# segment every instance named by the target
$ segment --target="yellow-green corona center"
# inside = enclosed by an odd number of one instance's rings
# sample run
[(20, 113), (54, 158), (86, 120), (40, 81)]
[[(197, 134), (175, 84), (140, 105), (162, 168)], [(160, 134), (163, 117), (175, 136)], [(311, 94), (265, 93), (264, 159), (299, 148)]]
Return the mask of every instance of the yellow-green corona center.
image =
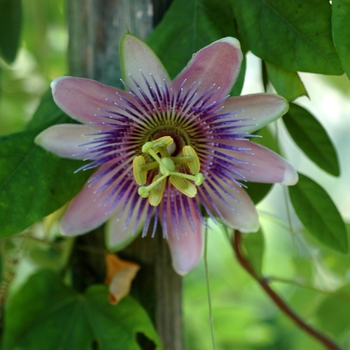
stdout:
[[(150, 204), (154, 206), (159, 205), (163, 196), (167, 177), (169, 177), (170, 183), (182, 193), (191, 198), (195, 197), (197, 193), (196, 186), (203, 184), (203, 176), (200, 172), (200, 163), (197, 154), (191, 146), (185, 146), (182, 150), (182, 155), (175, 157), (169, 157), (168, 148), (174, 141), (172, 137), (168, 136), (164, 136), (153, 141), (145, 143), (142, 148), (142, 152), (152, 157), (154, 161), (147, 163), (142, 155), (135, 157), (133, 161), (133, 172), (135, 180), (140, 186), (138, 190), (139, 195), (144, 198), (148, 198)], [(145, 186), (147, 179), (147, 172), (159, 167), (159, 173), (153, 179), (151, 185)], [(186, 164), (191, 174), (176, 171), (176, 165)]]

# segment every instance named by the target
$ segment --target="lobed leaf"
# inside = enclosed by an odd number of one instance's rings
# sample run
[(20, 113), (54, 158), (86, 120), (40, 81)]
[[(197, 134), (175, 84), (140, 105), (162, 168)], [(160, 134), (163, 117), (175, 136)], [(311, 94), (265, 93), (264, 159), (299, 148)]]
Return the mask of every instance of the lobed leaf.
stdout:
[[(331, 6), (328, 1), (320, 0), (296, 0), (292, 1), (284, 0), (277, 1), (271, 0), (231, 0), (233, 5), (240, 32), (248, 47), (255, 55), (267, 61), (281, 66), (290, 70), (327, 74), (342, 74), (343, 70), (333, 43), (331, 25)], [(309, 19), (312, 13), (312, 20)]]
[(15, 60), (17, 52), (19, 47), (20, 41), (21, 28), (22, 16), (22, 7), (21, 0), (2, 0), (0, 3), (0, 53), (4, 60), (11, 64)]
[(151, 321), (143, 308), (131, 297), (125, 297), (117, 306), (109, 305), (108, 300), (108, 290), (106, 286), (100, 285), (94, 285), (89, 288), (84, 295), (79, 294), (72, 289), (64, 285), (56, 274), (47, 270), (42, 270), (31, 277), (8, 301), (5, 312), (5, 322), (3, 340), (3, 350), (17, 349), (66, 350), (81, 350), (92, 349), (94, 343), (99, 349), (110, 350), (134, 350), (141, 349), (136, 340), (137, 333), (142, 333), (154, 342), (157, 350), (162, 348)]
[(348, 242), (346, 226), (338, 210), (330, 197), (323, 188), (305, 175), (299, 174), (299, 180), (296, 185), (288, 187), (290, 198), (296, 213), (304, 226), (318, 241), (330, 248), (342, 253), (348, 253)]
[(310, 160), (317, 164), (322, 169), (332, 175), (339, 176), (340, 174), (339, 164), (337, 154), (333, 144), (326, 131), (313, 115), (302, 107), (292, 103), (290, 103), (290, 107), (288, 112), (283, 118), (284, 123), (286, 126), (288, 131), (295, 142)]
[[(187, 65), (193, 54), (205, 46), (213, 42), (226, 36), (233, 36), (238, 38), (238, 34), (235, 30), (232, 7), (226, 1), (206, 0), (189, 1), (187, 0), (174, 0), (160, 23), (150, 35), (147, 41), (163, 63), (172, 79)], [(240, 76), (238, 78), (232, 94), (238, 95), (242, 88), (244, 80), (245, 68), (245, 63), (243, 62)]]
[(297, 72), (289, 70), (280, 66), (271, 63), (265, 62), (268, 76), (277, 93), (285, 98), (289, 101), (292, 101), (301, 96), (308, 96), (306, 89)]
[(332, 0), (332, 31), (334, 43), (336, 49), (343, 67), (350, 80), (350, 28), (349, 24), (350, 4), (350, 0)]

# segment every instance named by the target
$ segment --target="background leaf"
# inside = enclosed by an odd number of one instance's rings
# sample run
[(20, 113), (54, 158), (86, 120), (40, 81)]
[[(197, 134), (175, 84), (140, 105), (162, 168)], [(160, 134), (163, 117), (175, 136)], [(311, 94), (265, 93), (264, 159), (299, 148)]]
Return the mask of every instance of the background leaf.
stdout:
[[(74, 174), (75, 170), (81, 166), (82, 162), (60, 158), (53, 154), (42, 149), (34, 144), (34, 139), (40, 130), (35, 129), (25, 132), (14, 134), (0, 138), (1, 145), (0, 154), (0, 237), (4, 237), (21, 231), (52, 212), (59, 208), (69, 200), (81, 189), (91, 172), (82, 172)], [(55, 121), (67, 122), (67, 117), (61, 117)]]
[(282, 96), (286, 98), (288, 101), (292, 101), (301, 96), (308, 96), (306, 89), (297, 72), (289, 70), (280, 66), (271, 63), (265, 62), (268, 76), (277, 93)]
[(299, 180), (296, 185), (288, 187), (290, 198), (297, 215), (305, 227), (318, 241), (335, 250), (342, 253), (348, 253), (348, 243), (346, 227), (340, 214), (329, 195), (325, 191), (323, 188), (305, 175), (299, 174)]
[[(332, 41), (331, 22), (331, 6), (328, 1), (320, 0), (296, 0), (292, 1), (286, 0), (275, 1), (271, 0), (232, 0), (240, 33), (251, 51), (259, 57), (267, 61), (284, 67), (291, 70), (328, 74), (342, 74), (343, 70)], [(312, 13), (312, 20), (309, 19)]]
[[(175, 0), (172, 4), (161, 22), (149, 36), (147, 42), (152, 48), (161, 60), (168, 71), (171, 78), (173, 78), (186, 66), (192, 55), (205, 46), (213, 42), (226, 36), (233, 36), (239, 39), (239, 34), (235, 31), (233, 10), (229, 3), (225, 1), (207, 0), (198, 0), (194, 1), (182, 0)], [(244, 80), (245, 66), (243, 62), (240, 76), (238, 78), (232, 94), (238, 95), (242, 88)]]
[(92, 349), (94, 341), (100, 350), (134, 350), (141, 349), (136, 340), (136, 335), (139, 331), (152, 340), (156, 345), (156, 349), (161, 349), (157, 335), (150, 320), (142, 307), (131, 297), (125, 297), (117, 306), (113, 306), (108, 303), (108, 290), (106, 286), (100, 285), (91, 286), (83, 296), (63, 284), (57, 275), (50, 271), (41, 271), (31, 276), (24, 286), (14, 295), (9, 299), (6, 309), (6, 318), (4, 332), (3, 350), (17, 349), (30, 350), (37, 348), (44, 350), (81, 350)]
[(246, 250), (248, 259), (250, 263), (251, 263), (253, 267), (255, 272), (260, 276), (262, 275), (263, 260), (265, 247), (265, 243), (262, 228), (260, 228), (258, 232), (245, 235), (244, 240), (244, 246)]
[(348, 329), (349, 324), (350, 304), (350, 286), (346, 285), (324, 299), (320, 305), (317, 311), (317, 316), (323, 328), (325, 329), (334, 335), (338, 336)]
[(302, 107), (292, 103), (290, 103), (290, 107), (288, 112), (283, 118), (284, 123), (286, 126), (288, 131), (295, 142), (301, 149), (307, 157), (321, 168), (330, 174), (336, 176), (340, 175), (339, 163), (336, 151), (326, 131), (314, 116)]
[(264, 199), (269, 192), (272, 188), (272, 184), (258, 183), (253, 182), (249, 182), (245, 185), (248, 187), (244, 189), (248, 194), (255, 204), (257, 204), (263, 199)]
[(350, 28), (349, 24), (350, 6), (350, 0), (332, 0), (332, 32), (333, 36), (334, 44), (339, 56), (340, 60), (347, 75), (350, 80)]
[(0, 52), (2, 57), (9, 63), (11, 63), (15, 60), (18, 49), (20, 42), (21, 27), (22, 15), (22, 7), (21, 0), (1, 0), (0, 3)]
[[(45, 125), (45, 129), (48, 125), (52, 126), (51, 125), (59, 123), (58, 119), (65, 115), (59, 107), (55, 103), (53, 99), (51, 89), (48, 89), (42, 97), (40, 103), (33, 116), (27, 125), (27, 129), (39, 128), (41, 125)], [(70, 117), (67, 121), (74, 122)]]

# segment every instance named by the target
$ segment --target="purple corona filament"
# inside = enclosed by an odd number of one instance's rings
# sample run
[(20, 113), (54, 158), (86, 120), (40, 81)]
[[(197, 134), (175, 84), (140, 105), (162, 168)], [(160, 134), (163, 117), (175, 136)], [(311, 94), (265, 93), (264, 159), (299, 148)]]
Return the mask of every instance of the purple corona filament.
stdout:
[[(232, 185), (242, 186), (239, 181), (245, 181), (245, 177), (239, 172), (248, 163), (225, 153), (226, 149), (245, 153), (250, 152), (250, 148), (237, 147), (223, 143), (222, 140), (243, 140), (254, 135), (239, 131), (240, 127), (252, 124), (250, 120), (239, 120), (239, 111), (225, 113), (223, 103), (228, 96), (216, 101), (215, 96), (220, 87), (211, 86), (202, 94), (197, 94), (200, 83), (183, 81), (179, 90), (175, 91), (163, 81), (163, 85), (157, 82), (153, 75), (148, 79), (141, 73), (148, 90), (143, 90), (136, 80), (131, 77), (134, 87), (124, 84), (132, 97), (137, 101), (138, 105), (121, 96), (116, 96), (116, 100), (108, 100), (111, 107), (96, 115), (101, 121), (93, 123), (97, 125), (108, 125), (110, 129), (93, 134), (93, 140), (83, 145), (89, 148), (83, 153), (90, 162), (77, 171), (100, 167), (111, 162), (104, 171), (90, 178), (90, 184), (104, 177), (109, 173), (113, 175), (99, 187), (96, 193), (96, 201), (105, 193), (109, 193), (100, 204), (106, 206), (106, 211), (113, 211), (127, 191), (130, 195), (128, 200), (135, 204), (139, 201), (138, 186), (133, 177), (130, 160), (141, 153), (142, 146), (147, 142), (165, 135), (170, 136), (176, 141), (171, 155), (179, 156), (184, 145), (190, 145), (195, 148), (199, 158), (206, 186), (211, 189), (218, 199), (224, 202), (230, 209), (234, 210), (221, 194), (222, 192), (236, 202), (234, 194), (238, 189)], [(197, 198), (189, 198), (168, 183), (162, 203), (170, 208), (170, 224), (176, 227), (183, 222), (183, 215), (190, 215), (191, 223), (191, 210), (185, 211), (188, 206), (186, 201), (191, 201), (202, 222), (205, 222)], [(154, 211), (148, 208), (142, 232), (143, 236), (147, 234)], [(220, 210), (213, 205), (213, 210), (207, 210), (207, 214), (216, 222), (216, 217), (221, 217)], [(197, 196), (210, 198), (207, 191), (199, 186)], [(134, 223), (133, 234), (137, 229), (141, 219), (140, 215)], [(155, 175), (154, 171), (149, 171), (147, 179), (148, 184)], [(185, 226), (175, 231), (178, 237), (180, 231), (187, 234)], [(126, 224), (130, 223), (132, 212), (128, 211)], [(141, 207), (148, 206), (147, 199), (142, 199)], [(121, 216), (129, 207), (125, 204), (119, 215)], [(163, 230), (164, 237), (168, 237), (167, 224)], [(218, 176), (228, 188), (224, 188), (217, 180)], [(117, 102), (122, 99), (123, 105)]]

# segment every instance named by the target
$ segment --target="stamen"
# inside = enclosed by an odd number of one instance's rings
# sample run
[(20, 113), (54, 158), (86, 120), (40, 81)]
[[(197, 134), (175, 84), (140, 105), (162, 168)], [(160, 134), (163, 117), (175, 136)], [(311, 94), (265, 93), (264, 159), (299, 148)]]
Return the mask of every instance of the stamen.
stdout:
[(142, 165), (146, 164), (145, 163), (145, 160), (143, 156), (138, 156), (134, 158), (133, 163), (133, 174), (136, 181), (139, 185), (143, 185), (146, 183), (147, 177), (147, 172), (146, 170), (142, 170)]
[(191, 158), (191, 161), (187, 163), (187, 165), (189, 168), (192, 174), (198, 174), (200, 169), (200, 162), (198, 157), (196, 153), (192, 147), (190, 146), (185, 146), (183, 149), (183, 155)]
[[(142, 155), (135, 157), (133, 161), (133, 172), (135, 180), (140, 186), (137, 193), (144, 198), (148, 198), (149, 202), (152, 206), (158, 206), (163, 198), (166, 181), (167, 176), (171, 184), (182, 193), (191, 198), (195, 197), (197, 193), (196, 186), (203, 184), (203, 175), (199, 172), (200, 168), (200, 164), (198, 156), (191, 146), (185, 146), (182, 151), (184, 155), (177, 157), (171, 157), (168, 152), (168, 147), (174, 143), (173, 137), (168, 136), (164, 136), (160, 138), (146, 143), (142, 146), (142, 152), (151, 156), (156, 161), (147, 163)], [(159, 167), (159, 172), (148, 186), (144, 186), (147, 180), (147, 172), (156, 168)], [(193, 175), (176, 171), (176, 164), (187, 164), (188, 168)]]

